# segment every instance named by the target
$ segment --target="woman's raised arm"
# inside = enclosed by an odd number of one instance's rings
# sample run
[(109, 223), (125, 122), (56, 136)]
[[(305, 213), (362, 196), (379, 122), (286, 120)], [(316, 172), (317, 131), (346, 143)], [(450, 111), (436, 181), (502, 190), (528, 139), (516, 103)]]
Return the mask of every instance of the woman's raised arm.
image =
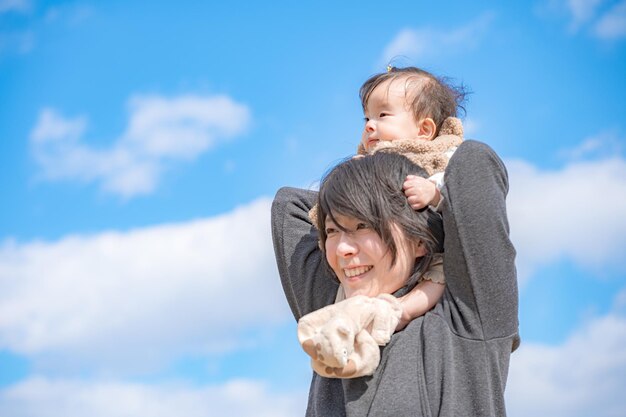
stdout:
[(324, 265), (323, 255), (318, 246), (318, 234), (308, 216), (308, 212), (316, 200), (318, 193), (311, 191), (287, 187), (279, 189), (272, 204), (272, 234), (277, 265), (284, 291), (294, 316), (297, 320), (302, 316), (334, 302), (338, 287), (338, 283), (332, 276), (330, 269)]
[(515, 263), (515, 250), (509, 238), (509, 227), (507, 218), (505, 198), (508, 191), (508, 177), (504, 164), (491, 148), (481, 142), (465, 141), (450, 159), (445, 175), (443, 216), (445, 234), (444, 263), (447, 291), (451, 297), (444, 297), (444, 310), (447, 314), (453, 329), (459, 335), (473, 339), (488, 340), (515, 335), (513, 349), (517, 343), (518, 319), (518, 294)]

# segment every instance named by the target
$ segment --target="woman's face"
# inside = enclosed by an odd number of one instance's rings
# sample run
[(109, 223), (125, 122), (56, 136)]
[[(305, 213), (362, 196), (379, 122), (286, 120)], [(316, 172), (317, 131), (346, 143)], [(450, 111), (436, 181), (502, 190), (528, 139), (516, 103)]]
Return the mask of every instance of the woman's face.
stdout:
[(391, 266), (392, 254), (388, 247), (377, 233), (364, 222), (358, 219), (337, 214), (335, 218), (346, 231), (342, 231), (327, 215), (325, 223), (327, 238), (325, 244), (326, 257), (329, 264), (337, 276), (344, 289), (347, 298), (356, 295), (376, 296), (383, 293), (392, 293), (402, 287), (412, 272), (414, 268), (416, 258), (425, 254), (424, 245), (418, 245), (412, 244), (405, 239), (399, 228), (392, 227), (398, 251), (395, 264)]

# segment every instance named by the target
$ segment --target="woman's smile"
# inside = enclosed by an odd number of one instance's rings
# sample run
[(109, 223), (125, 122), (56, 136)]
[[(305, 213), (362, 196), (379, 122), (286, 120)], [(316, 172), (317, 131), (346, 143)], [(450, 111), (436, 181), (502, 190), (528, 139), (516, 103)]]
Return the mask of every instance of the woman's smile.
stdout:
[[(339, 214), (335, 214), (332, 218), (327, 216), (325, 226), (327, 236), (325, 246), (327, 260), (343, 287), (348, 298), (358, 294), (373, 297), (382, 293), (392, 293), (402, 287), (412, 272), (415, 263), (416, 253), (407, 245), (401, 245), (394, 264), (390, 250), (379, 235), (366, 223), (359, 219)], [(396, 229), (395, 233), (399, 239), (402, 234)]]
[(373, 267), (372, 265), (368, 265), (366, 266), (358, 266), (343, 268), (344, 274), (348, 279), (358, 277), (370, 271)]

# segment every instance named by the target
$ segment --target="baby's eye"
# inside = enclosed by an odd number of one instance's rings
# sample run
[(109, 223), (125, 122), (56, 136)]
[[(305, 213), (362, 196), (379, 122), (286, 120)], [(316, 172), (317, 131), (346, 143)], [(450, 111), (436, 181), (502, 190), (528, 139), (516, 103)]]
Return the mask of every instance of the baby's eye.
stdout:
[(370, 120), (369, 119), (368, 117), (364, 117), (363, 119), (364, 123), (366, 123)]
[(387, 112), (381, 112), (379, 116), (380, 117), (384, 117), (389, 116), (389, 113)]

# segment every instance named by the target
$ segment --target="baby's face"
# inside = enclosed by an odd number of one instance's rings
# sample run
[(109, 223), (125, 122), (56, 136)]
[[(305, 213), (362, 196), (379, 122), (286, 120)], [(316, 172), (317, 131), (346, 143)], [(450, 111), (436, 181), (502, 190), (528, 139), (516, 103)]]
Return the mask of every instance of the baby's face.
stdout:
[(365, 124), (361, 142), (367, 151), (380, 141), (392, 141), (400, 139), (418, 139), (420, 131), (419, 126), (414, 117), (410, 107), (411, 98), (406, 98), (406, 80), (402, 78), (383, 82), (373, 90), (366, 105), (365, 114)]

